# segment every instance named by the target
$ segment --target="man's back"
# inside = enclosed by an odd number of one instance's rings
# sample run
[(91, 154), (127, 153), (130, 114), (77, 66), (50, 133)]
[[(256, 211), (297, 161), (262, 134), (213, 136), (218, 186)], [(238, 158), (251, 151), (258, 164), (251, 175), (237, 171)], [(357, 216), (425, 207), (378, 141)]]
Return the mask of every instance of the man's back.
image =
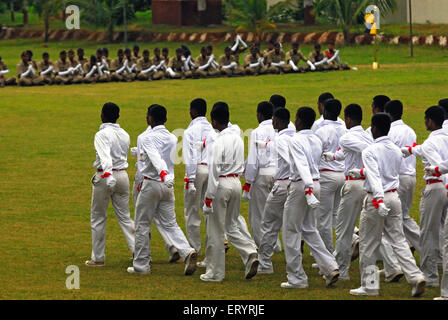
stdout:
[[(388, 135), (391, 139), (398, 147), (413, 146), (413, 144), (417, 142), (417, 137), (413, 129), (407, 125), (400, 119), (391, 123), (391, 127)], [(407, 175), (416, 176), (416, 160), (415, 156), (411, 156), (403, 160), (400, 171), (400, 174)]]
[[(337, 121), (328, 120), (324, 120), (321, 127), (315, 132), (322, 142), (322, 152), (331, 152), (336, 153), (339, 147), (339, 140), (347, 131), (346, 127)], [(335, 171), (344, 171), (344, 161), (339, 161), (327, 162), (320, 158), (319, 163), (319, 167), (321, 170), (324, 169)]]
[(128, 167), (127, 158), (130, 142), (129, 136), (125, 130), (121, 128), (119, 124), (111, 123), (103, 123), (100, 127), (100, 131), (96, 132), (95, 139), (96, 159), (93, 166), (99, 169), (106, 170), (105, 165), (103, 162), (110, 157), (112, 168), (117, 169), (123, 169)]

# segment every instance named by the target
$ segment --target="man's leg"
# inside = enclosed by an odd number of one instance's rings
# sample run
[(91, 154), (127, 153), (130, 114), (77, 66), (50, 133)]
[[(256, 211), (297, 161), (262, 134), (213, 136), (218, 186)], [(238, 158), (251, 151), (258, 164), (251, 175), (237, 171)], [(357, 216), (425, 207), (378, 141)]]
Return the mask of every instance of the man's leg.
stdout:
[(438, 268), (437, 264), (440, 251), (439, 233), (441, 216), (447, 200), (445, 185), (442, 183), (436, 183), (434, 184), (426, 185), (422, 192), (422, 196), (420, 204), (420, 246), (421, 250), (420, 255), (420, 265), (425, 277), (428, 286), (435, 287), (439, 287), (439, 281)]
[(339, 266), (340, 276), (341, 279), (349, 279), (349, 273), (352, 251), (353, 231), (355, 227), (362, 208), (362, 204), (366, 194), (363, 188), (364, 181), (360, 180), (356, 180), (354, 181), (346, 181), (341, 191), (342, 196), (338, 210), (336, 228), (335, 227), (336, 235), (335, 257)]
[(284, 204), (287, 198), (287, 189), (290, 182), (288, 181), (276, 181), (266, 201), (261, 228), (261, 241), (259, 249), (259, 257), (261, 269), (269, 270), (273, 270), (273, 266), (271, 260), (279, 233), (281, 229), (283, 220), (283, 214)]
[(92, 189), (91, 216), (92, 249), (91, 258), (92, 262), (104, 262), (105, 260), (106, 230), (107, 210), (110, 197), (110, 192), (106, 184), (105, 179), (100, 178), (100, 173), (96, 173), (92, 179), (93, 188)]
[(399, 185), (398, 194), (400, 198), (402, 204), (403, 220), (403, 228), (406, 238), (411, 245), (415, 248), (417, 252), (420, 252), (420, 246), (419, 242), (420, 236), (420, 229), (418, 225), (413, 218), (409, 215), (411, 207), (415, 189), (416, 183), (416, 177), (407, 175), (400, 175), (399, 181)]
[(441, 285), (441, 296), (443, 297), (447, 297), (448, 299), (448, 219), (445, 219), (444, 230), (444, 236), (443, 257), (443, 273)]
[(112, 194), (112, 203), (116, 216), (126, 240), (129, 250), (134, 254), (135, 240), (135, 230), (134, 221), (130, 218), (129, 201), (129, 180), (127, 172), (124, 170), (119, 171), (113, 171), (113, 176), (117, 181), (116, 185)]

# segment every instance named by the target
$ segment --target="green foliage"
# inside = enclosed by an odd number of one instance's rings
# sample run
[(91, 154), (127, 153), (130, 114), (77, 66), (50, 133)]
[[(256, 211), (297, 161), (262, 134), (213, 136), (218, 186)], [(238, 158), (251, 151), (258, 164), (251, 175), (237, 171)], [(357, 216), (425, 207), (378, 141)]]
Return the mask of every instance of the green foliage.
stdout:
[(267, 0), (233, 0), (232, 3), (233, 10), (232, 11), (232, 18), (240, 22), (239, 26), (237, 27), (237, 31), (248, 31), (258, 33), (269, 30), (275, 29), (275, 25), (269, 22), (269, 17), (267, 7)]
[(271, 22), (278, 23), (290, 23), (299, 21), (303, 21), (304, 16), (303, 5), (303, 0), (286, 0), (277, 3), (268, 9), (268, 15)]

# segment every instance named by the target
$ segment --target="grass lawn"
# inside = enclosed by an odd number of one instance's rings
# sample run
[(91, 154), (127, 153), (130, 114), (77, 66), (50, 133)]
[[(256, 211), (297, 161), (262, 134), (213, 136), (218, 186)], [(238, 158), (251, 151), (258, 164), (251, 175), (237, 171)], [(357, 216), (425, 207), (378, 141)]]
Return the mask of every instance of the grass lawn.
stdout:
[[(276, 254), (273, 258), (275, 271), (274, 275), (260, 275), (249, 281), (244, 280), (244, 267), (235, 249), (231, 247), (226, 256), (226, 279), (222, 284), (204, 283), (199, 280), (200, 270), (191, 277), (182, 276), (182, 263), (170, 265), (160, 235), (154, 230), (152, 245), (152, 274), (143, 278), (126, 273), (130, 255), (111, 207), (107, 226), (106, 268), (91, 269), (82, 265), (91, 252), (90, 214), (92, 163), (95, 158), (93, 138), (100, 124), (100, 108), (106, 101), (113, 101), (121, 107), (120, 125), (131, 135), (131, 147), (136, 144), (137, 135), (146, 129), (145, 116), (147, 105), (158, 103), (168, 107), (167, 129), (172, 130), (186, 128), (189, 122), (188, 105), (193, 98), (204, 97), (210, 105), (218, 101), (226, 101), (231, 109), (231, 120), (244, 130), (257, 127), (255, 112), (257, 103), (275, 93), (284, 95), (292, 112), (304, 105), (315, 107), (318, 94), (329, 90), (345, 105), (356, 102), (363, 106), (365, 113), (364, 128), (369, 125), (371, 99), (375, 94), (386, 94), (393, 98), (402, 100), (405, 106), (404, 120), (415, 129), (420, 144), (427, 136), (423, 121), (423, 110), (448, 96), (446, 77), (448, 70), (446, 50), (418, 47), (415, 60), (407, 59), (408, 51), (406, 47), (384, 47), (380, 49), (381, 69), (374, 71), (370, 69), (372, 47), (349, 47), (343, 49), (341, 58), (359, 67), (359, 71), (297, 74), (199, 80), (184, 80), (20, 88), (8, 87), (0, 90), (1, 145), (0, 172), (2, 183), (0, 190), (1, 215), (0, 222), (0, 299), (290, 299), (353, 299), (348, 290), (359, 286), (358, 260), (352, 263), (351, 281), (337, 283), (335, 288), (327, 289), (317, 270), (311, 269), (312, 259), (307, 248), (304, 257), (304, 266), (309, 278), (309, 289), (299, 290), (280, 289), (280, 283), (286, 280), (284, 253)], [(50, 43), (48, 48), (41, 48), (38, 42), (14, 41), (0, 41), (1, 55), (12, 68), (17, 62), (19, 53), (26, 48), (33, 48), (37, 57), (44, 50), (49, 50), (54, 57), (61, 48), (84, 46), (91, 52), (98, 44)], [(403, 278), (398, 284), (382, 284), (380, 299), (408, 299), (412, 296), (410, 287)], [(177, 222), (184, 230), (183, 205), (183, 165), (177, 165), (175, 190)], [(81, 290), (67, 290), (65, 268), (70, 265), (80, 266)], [(417, 220), (423, 169), (418, 160), (418, 184), (411, 215)], [(440, 295), (439, 289), (427, 289), (424, 298), (430, 299)], [(129, 174), (131, 182), (135, 171), (135, 159), (129, 156)], [(247, 204), (243, 202), (241, 214), (247, 219)], [(193, 50), (197, 55), (199, 47), (194, 45)], [(172, 49), (178, 44), (165, 44)]]

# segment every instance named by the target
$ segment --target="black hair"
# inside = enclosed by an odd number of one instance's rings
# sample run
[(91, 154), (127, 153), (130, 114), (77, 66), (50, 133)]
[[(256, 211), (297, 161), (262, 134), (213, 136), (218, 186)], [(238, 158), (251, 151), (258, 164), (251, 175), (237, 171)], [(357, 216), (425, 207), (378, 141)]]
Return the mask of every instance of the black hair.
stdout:
[(148, 54), (150, 54), (149, 50), (145, 49), (143, 51), (143, 55)]
[(79, 54), (80, 52), (84, 53), (84, 49), (82, 48), (78, 48), (77, 51)]
[(167, 111), (165, 107), (157, 104), (153, 104), (148, 108), (148, 112), (151, 117), (157, 124), (161, 123), (165, 123), (167, 119)]
[(118, 49), (117, 54), (118, 55), (123, 54), (123, 49)]
[(102, 54), (103, 53), (103, 49), (102, 48), (98, 48), (96, 52), (98, 54)]
[(91, 55), (90, 58), (91, 63), (93, 59), (93, 63), (96, 63), (97, 59), (95, 55)]
[(115, 123), (118, 118), (119, 118), (119, 114), (120, 110), (118, 106), (115, 104), (111, 102), (109, 102), (104, 104), (102, 109), (102, 113), (106, 121), (110, 122)]
[(390, 99), (388, 96), (382, 95), (378, 95), (373, 98), (373, 104), (375, 107), (375, 108), (379, 109), (380, 112), (384, 112), (384, 107), (386, 103), (390, 101)]
[(166, 47), (165, 46), (162, 50), (162, 52), (169, 52), (169, 49)]
[(316, 118), (316, 113), (312, 108), (308, 107), (302, 107), (297, 110), (296, 117), (296, 119), (300, 119), (305, 129), (310, 129), (314, 123), (314, 122)]
[(318, 102), (323, 104), (326, 100), (333, 99), (334, 99), (334, 97), (331, 93), (327, 92), (323, 93), (319, 96), (318, 101)]
[(331, 99), (324, 102), (324, 109), (326, 112), (326, 113), (332, 120), (336, 120), (337, 118), (340, 114), (342, 107), (342, 105), (340, 101), (336, 99)]
[(134, 50), (137, 49), (139, 50), (140, 48), (136, 43), (133, 48)]
[(438, 105), (444, 109), (445, 111), (445, 119), (447, 119), (448, 117), (448, 97), (447, 99), (443, 99), (439, 100)]
[(271, 119), (274, 111), (274, 107), (272, 103), (267, 101), (262, 101), (264, 102), (260, 102), (257, 107), (257, 113), (261, 113), (265, 120)]
[(128, 48), (127, 47), (124, 51), (124, 53), (125, 55), (130, 54), (131, 54), (131, 50)]
[(181, 48), (177, 48), (176, 50), (176, 54), (177, 53), (183, 54), (183, 49)]
[(286, 126), (289, 124), (290, 120), (290, 113), (288, 109), (284, 108), (279, 108), (275, 110), (273, 117), (281, 121), (282, 124)]
[[(49, 53), (47, 52), (43, 52), (42, 56), (45, 57), (45, 56), (49, 56)], [(1, 61), (1, 57), (0, 59)]]
[(354, 121), (361, 123), (363, 114), (361, 106), (357, 104), (350, 104), (344, 109), (344, 113), (345, 117), (348, 117)]
[(317, 49), (321, 49), (321, 45), (319, 43), (315, 43), (314, 48)]
[(108, 55), (109, 51), (108, 48), (105, 47), (102, 49), (103, 53), (107, 53)]
[(190, 104), (190, 109), (196, 110), (199, 116), (205, 116), (206, 114), (207, 108), (207, 104), (205, 100), (201, 98), (197, 98), (193, 100), (192, 100)]
[(286, 104), (286, 100), (283, 96), (276, 94), (275, 94), (271, 96), (269, 102), (271, 102), (274, 106), (276, 108), (285, 108)]
[(403, 105), (401, 101), (397, 100), (392, 100), (388, 102), (387, 102), (384, 107), (385, 112), (389, 114), (392, 118), (392, 120), (396, 120), (401, 119), (403, 112)]
[(183, 45), (180, 47), (183, 49), (183, 53), (185, 57), (187, 57), (191, 55), (191, 51), (190, 50), (187, 46)]
[(379, 131), (380, 135), (380, 136), (384, 136), (388, 135), (391, 125), (391, 120), (389, 116), (385, 113), (381, 112), (376, 114), (372, 117), (371, 124), (372, 129), (374, 127)]
[(216, 121), (218, 124), (223, 125), (228, 125), (229, 119), (229, 109), (227, 103), (223, 102), (219, 102), (215, 103), (210, 114), (212, 120)]
[(33, 55), (33, 52), (30, 50), (25, 51), (27, 52), (27, 53), (30, 57), (30, 59)]
[(439, 106), (432, 106), (425, 111), (425, 118), (427, 119), (431, 119), (438, 127), (442, 127), (445, 117), (445, 112), (443, 108)]
[(299, 42), (295, 41), (291, 43), (291, 45), (292, 47), (297, 46), (298, 47), (299, 46)]
[(60, 55), (68, 53), (64, 50), (62, 50), (61, 52), (60, 50)]

